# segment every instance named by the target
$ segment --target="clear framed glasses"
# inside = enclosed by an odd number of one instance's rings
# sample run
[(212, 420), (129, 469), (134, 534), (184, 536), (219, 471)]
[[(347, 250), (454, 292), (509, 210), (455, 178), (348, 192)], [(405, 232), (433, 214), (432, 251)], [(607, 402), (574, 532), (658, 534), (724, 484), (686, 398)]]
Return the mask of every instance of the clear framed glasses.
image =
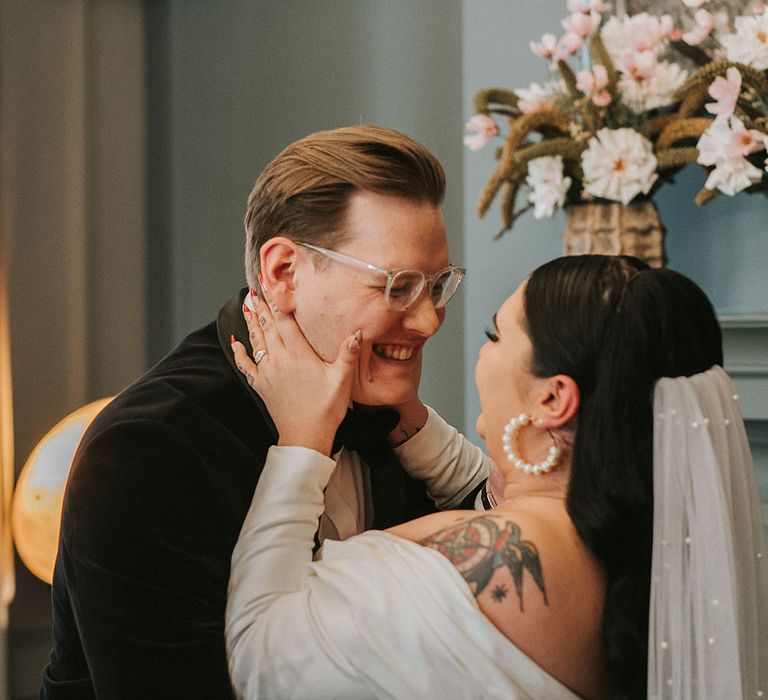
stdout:
[(466, 272), (464, 268), (452, 265), (431, 275), (426, 275), (423, 271), (402, 269), (396, 270), (388, 270), (334, 251), (303, 242), (296, 242), (302, 246), (335, 261), (353, 267), (386, 276), (386, 284), (384, 289), (385, 299), (388, 305), (395, 310), (403, 311), (409, 308), (420, 296), (425, 287), (434, 306), (437, 309), (444, 308), (455, 294)]

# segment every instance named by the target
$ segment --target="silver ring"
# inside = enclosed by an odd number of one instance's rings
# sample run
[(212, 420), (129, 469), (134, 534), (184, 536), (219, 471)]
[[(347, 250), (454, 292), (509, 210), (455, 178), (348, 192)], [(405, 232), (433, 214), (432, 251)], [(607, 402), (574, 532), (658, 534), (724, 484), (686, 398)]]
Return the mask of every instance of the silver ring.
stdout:
[(259, 349), (254, 356), (254, 363), (257, 365), (262, 361), (267, 354), (267, 350), (263, 349)]

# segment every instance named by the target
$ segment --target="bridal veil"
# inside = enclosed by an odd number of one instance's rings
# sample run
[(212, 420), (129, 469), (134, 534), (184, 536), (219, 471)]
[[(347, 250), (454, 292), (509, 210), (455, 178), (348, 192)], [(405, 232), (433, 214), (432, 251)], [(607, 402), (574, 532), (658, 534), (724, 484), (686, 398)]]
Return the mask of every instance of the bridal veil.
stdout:
[(765, 538), (755, 474), (738, 400), (728, 375), (717, 365), (708, 371), (689, 377), (661, 378), (654, 391), (654, 521), (649, 636), (648, 697), (655, 699), (695, 700), (768, 697), (768, 583)]

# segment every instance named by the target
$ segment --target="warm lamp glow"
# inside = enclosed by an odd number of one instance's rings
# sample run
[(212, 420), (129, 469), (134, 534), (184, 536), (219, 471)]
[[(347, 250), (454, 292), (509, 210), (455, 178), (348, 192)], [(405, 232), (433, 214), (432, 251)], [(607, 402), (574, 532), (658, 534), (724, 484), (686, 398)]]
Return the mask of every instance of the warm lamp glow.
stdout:
[[(0, 654), (5, 652), (5, 633), (8, 623), (8, 607), (14, 596), (15, 590), (14, 558), (10, 524), (10, 510), (14, 479), (14, 457), (11, 356), (8, 288), (7, 284), (8, 274), (4, 232), (0, 227)], [(5, 691), (5, 664), (0, 659), (0, 694)]]
[(108, 398), (90, 403), (67, 416), (45, 435), (35, 448), (26, 463), (17, 481), (12, 508), (12, 529), (17, 551), (28, 569), (42, 580), (51, 583), (57, 548), (64, 490), (72, 460), (84, 432), (93, 419), (112, 399)]

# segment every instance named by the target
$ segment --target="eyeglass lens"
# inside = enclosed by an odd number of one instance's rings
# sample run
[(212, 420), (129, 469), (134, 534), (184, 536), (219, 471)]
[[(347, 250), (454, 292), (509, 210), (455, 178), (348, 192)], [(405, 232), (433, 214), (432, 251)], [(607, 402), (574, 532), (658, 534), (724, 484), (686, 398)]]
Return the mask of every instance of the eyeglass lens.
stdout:
[[(421, 293), (426, 283), (425, 275), (418, 271), (403, 270), (395, 273), (389, 286), (388, 301), (393, 308), (400, 309), (405, 309), (416, 300)], [(448, 303), (456, 291), (461, 280), (461, 275), (457, 270), (449, 269), (444, 271), (432, 281), (429, 291), (431, 300), (436, 308), (442, 308)]]

